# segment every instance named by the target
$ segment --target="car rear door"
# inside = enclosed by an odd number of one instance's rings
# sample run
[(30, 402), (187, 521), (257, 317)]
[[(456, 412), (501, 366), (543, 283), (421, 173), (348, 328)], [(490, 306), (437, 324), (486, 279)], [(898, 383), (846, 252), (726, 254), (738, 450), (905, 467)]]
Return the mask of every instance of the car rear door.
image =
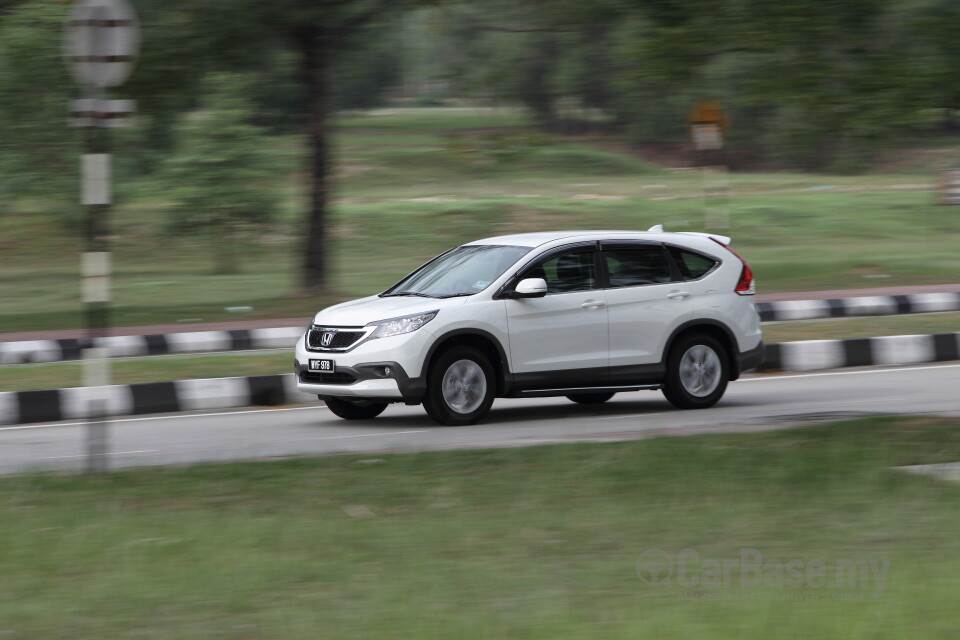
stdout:
[(683, 282), (677, 282), (680, 276), (671, 261), (663, 244), (658, 242), (628, 241), (603, 241), (601, 254), (602, 276), (606, 280), (609, 324), (609, 362), (611, 383), (642, 383), (658, 377), (664, 347), (671, 331), (686, 317), (695, 315), (696, 302), (694, 292)]

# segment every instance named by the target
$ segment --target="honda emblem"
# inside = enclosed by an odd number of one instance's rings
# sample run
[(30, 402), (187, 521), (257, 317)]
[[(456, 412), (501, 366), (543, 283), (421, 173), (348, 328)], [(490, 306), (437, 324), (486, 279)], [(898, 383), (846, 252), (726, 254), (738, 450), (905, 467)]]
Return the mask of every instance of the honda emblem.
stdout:
[(334, 332), (323, 332), (321, 339), (321, 346), (328, 347), (331, 343), (334, 336)]

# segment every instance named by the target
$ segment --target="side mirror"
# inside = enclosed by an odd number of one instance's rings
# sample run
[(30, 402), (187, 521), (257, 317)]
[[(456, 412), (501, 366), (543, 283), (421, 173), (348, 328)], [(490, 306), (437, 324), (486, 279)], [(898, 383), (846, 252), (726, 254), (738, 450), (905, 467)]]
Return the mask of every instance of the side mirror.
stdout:
[(547, 292), (547, 284), (543, 278), (526, 278), (518, 283), (511, 297), (518, 298), (537, 298), (545, 296)]

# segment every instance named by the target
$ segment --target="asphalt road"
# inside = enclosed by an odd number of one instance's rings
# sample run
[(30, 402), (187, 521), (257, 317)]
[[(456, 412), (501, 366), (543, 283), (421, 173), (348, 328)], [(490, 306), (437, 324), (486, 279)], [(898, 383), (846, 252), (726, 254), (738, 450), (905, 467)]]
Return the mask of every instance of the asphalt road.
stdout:
[[(126, 418), (109, 423), (110, 453), (106, 455), (110, 468), (280, 457), (307, 454), (368, 453), (441, 449), (497, 447), (579, 441), (614, 441), (659, 435), (758, 430), (805, 424), (814, 421), (875, 413), (960, 415), (960, 363), (759, 376), (754, 374), (730, 385), (722, 402), (711, 410), (679, 411), (672, 409), (658, 392), (643, 391), (620, 394), (606, 404), (592, 407), (576, 405), (562, 398), (497, 400), (487, 420), (479, 426), (453, 428), (435, 426), (420, 408), (393, 404), (379, 417), (371, 421), (347, 422), (334, 417), (320, 402), (309, 406)], [(59, 423), (0, 427), (0, 474), (34, 470), (83, 469), (86, 463), (86, 422)]]

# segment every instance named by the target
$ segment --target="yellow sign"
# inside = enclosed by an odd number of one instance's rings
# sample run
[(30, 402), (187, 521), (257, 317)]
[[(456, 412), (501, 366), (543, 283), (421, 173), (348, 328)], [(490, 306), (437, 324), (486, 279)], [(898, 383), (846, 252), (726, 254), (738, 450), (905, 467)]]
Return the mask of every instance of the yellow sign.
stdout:
[(718, 127), (724, 132), (729, 128), (730, 122), (723, 109), (716, 101), (710, 100), (704, 100), (697, 103), (690, 117), (689, 123), (691, 126), (700, 125), (713, 125)]

